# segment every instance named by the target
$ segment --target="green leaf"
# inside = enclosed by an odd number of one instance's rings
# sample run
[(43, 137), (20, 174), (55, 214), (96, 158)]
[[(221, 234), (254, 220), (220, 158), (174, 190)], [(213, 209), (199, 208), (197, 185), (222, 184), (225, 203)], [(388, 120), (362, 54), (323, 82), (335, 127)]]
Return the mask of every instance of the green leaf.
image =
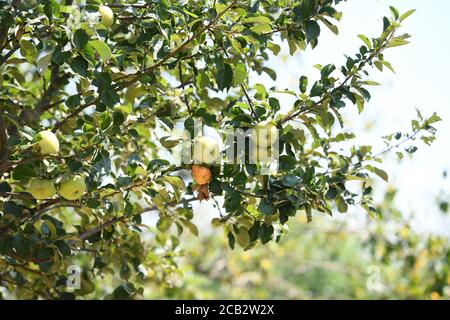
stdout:
[(280, 103), (278, 99), (271, 97), (269, 97), (269, 104), (272, 109), (272, 110), (276, 112), (280, 110)]
[(190, 221), (185, 219), (181, 219), (181, 221), (185, 227), (187, 227), (190, 232), (197, 237), (198, 237), (199, 233), (199, 231), (196, 225), (191, 222)]
[(248, 230), (245, 227), (241, 226), (240, 228), (239, 226), (238, 232), (236, 236), (237, 243), (243, 248), (245, 248), (251, 243), (250, 238)]
[(412, 9), (408, 11), (401, 15), (399, 19), (402, 22), (403, 21), (411, 15), (417, 10), (414, 9)]
[(378, 70), (382, 72), (383, 70), (383, 65), (381, 61), (375, 61), (374, 64)]
[(276, 71), (272, 69), (267, 67), (263, 67), (262, 70), (264, 72), (269, 75), (272, 80), (275, 81), (277, 79), (277, 75)]
[(281, 155), (279, 158), (279, 167), (280, 171), (289, 171), (294, 169), (296, 164), (296, 160), (290, 156), (288, 155)]
[(95, 75), (95, 79), (94, 77), (93, 84), (100, 90), (98, 91), (103, 91), (109, 89), (111, 86), (112, 82), (112, 78), (110, 73), (106, 72), (96, 72)]
[(359, 34), (358, 37), (359, 38), (364, 42), (369, 49), (372, 48), (371, 42), (370, 41), (365, 35), (361, 34)]
[(287, 175), (282, 178), (282, 184), (287, 187), (293, 187), (297, 185), (299, 183), (300, 179), (300, 178), (294, 175)]
[(29, 63), (34, 64), (37, 54), (37, 50), (33, 43), (33, 42), (26, 40), (22, 39), (20, 42), (20, 51), (21, 55), (25, 57)]
[(388, 182), (389, 178), (388, 179), (388, 175), (384, 170), (368, 165), (364, 167), (374, 173), (384, 180), (384, 181)]
[(223, 68), (219, 69), (216, 75), (216, 79), (219, 90), (229, 89), (231, 87), (233, 80), (233, 71), (230, 65), (229, 64), (225, 64)]
[(338, 193), (337, 189), (333, 187), (330, 187), (328, 191), (326, 192), (325, 197), (330, 200), (335, 199)]
[(180, 143), (180, 137), (174, 136), (165, 136), (161, 138), (160, 137), (160, 142), (163, 147), (167, 149), (170, 149), (174, 147)]
[(308, 20), (305, 24), (305, 31), (307, 42), (310, 42), (318, 38), (320, 34), (320, 27), (318, 23), (316, 21), (312, 20)]
[(382, 85), (379, 83), (374, 81), (370, 81), (368, 80), (366, 81), (360, 81), (359, 83), (363, 85), (376, 86)]
[(101, 118), (100, 126), (101, 130), (105, 131), (105, 130), (109, 128), (112, 123), (112, 117), (110, 113), (111, 112), (103, 112)]
[(162, 218), (161, 216), (156, 225), (157, 229), (163, 232), (169, 230), (169, 229), (172, 225), (172, 219), (168, 217), (164, 216)]
[(277, 44), (273, 43), (268, 43), (267, 46), (270, 51), (273, 51), (271, 52), (275, 55), (279, 55), (277, 54), (281, 51), (281, 47)]
[(177, 176), (164, 176), (164, 177), (160, 179), (168, 183), (174, 187), (175, 188), (180, 189), (184, 191), (186, 190), (186, 187), (182, 178)]
[(36, 177), (37, 176), (32, 166), (31, 166), (24, 164), (19, 164), (14, 170), (12, 174), (12, 178), (16, 180), (20, 180), (25, 179), (32, 177)]
[(333, 24), (329, 21), (321, 16), (318, 16), (318, 19), (328, 27), (330, 31), (331, 31), (336, 35), (340, 34), (337, 26)]
[(105, 42), (98, 40), (92, 40), (88, 42), (95, 50), (98, 54), (103, 63), (104, 62), (110, 60), (112, 55), (111, 51), (109, 47)]
[(82, 29), (78, 29), (74, 34), (73, 41), (74, 44), (77, 49), (81, 49), (85, 47), (89, 40), (89, 37), (86, 32)]
[(261, 199), (261, 200), (258, 207), (258, 211), (264, 215), (271, 215), (275, 213), (276, 212), (276, 208), (275, 207), (269, 199), (263, 198), (265, 199)]
[(346, 201), (340, 196), (338, 196), (335, 200), (337, 208), (340, 213), (346, 213), (348, 210), (348, 205)]
[(116, 104), (120, 102), (120, 98), (118, 95), (118, 94), (111, 90), (106, 90), (102, 92), (100, 96), (100, 101), (104, 104), (109, 107), (113, 107)]
[(75, 58), (74, 58), (70, 66), (74, 72), (79, 74), (82, 76), (86, 77), (87, 75), (88, 62), (83, 58), (84, 57), (79, 56)]
[(395, 38), (394, 38), (389, 42), (388, 47), (389, 48), (396, 47), (409, 44), (410, 42), (406, 40), (399, 37)]
[(58, 17), (60, 16), (60, 5), (57, 1), (53, 0), (47, 0), (44, 6), (44, 12), (49, 19), (51, 20), (53, 17), (53, 16)]
[(308, 78), (305, 76), (301, 76), (299, 80), (299, 87), (301, 92), (304, 93), (306, 92), (308, 83)]
[(241, 84), (244, 83), (247, 77), (247, 72), (245, 64), (241, 63), (239, 63), (235, 66), (234, 73), (233, 83), (236, 87), (237, 86)]
[(310, 96), (313, 97), (320, 96), (322, 95), (323, 87), (319, 82), (315, 82), (310, 92)]
[(432, 116), (428, 118), (426, 122), (429, 124), (435, 123), (441, 121), (442, 119), (435, 113), (434, 112)]
[(66, 99), (65, 103), (68, 108), (73, 108), (77, 107), (80, 103), (81, 99), (80, 100), (80, 95), (76, 94), (71, 96), (70, 96)]
[(388, 69), (394, 73), (395, 73), (395, 72), (391, 64), (387, 61), (384, 61), (383, 59), (382, 64), (388, 68)]
[(391, 6), (389, 7), (392, 14), (395, 20), (398, 20), (399, 18), (399, 13), (397, 9), (395, 7)]
[(261, 34), (268, 33), (272, 31), (271, 25), (264, 23), (260, 24), (257, 24), (250, 28), (252, 32), (256, 33), (260, 35)]
[(270, 24), (273, 22), (267, 17), (262, 15), (258, 15), (258, 16), (247, 17), (241, 20), (242, 23), (249, 23), (266, 24)]
[(321, 69), (321, 78), (324, 79), (328, 77), (336, 68), (333, 64), (329, 64), (327, 65)]
[(411, 146), (407, 148), (406, 147), (405, 151), (411, 154), (416, 152), (418, 149), (416, 146)]
[(1, 182), (0, 185), (0, 192), (11, 192), (11, 190), (12, 190), (10, 185), (6, 182)]

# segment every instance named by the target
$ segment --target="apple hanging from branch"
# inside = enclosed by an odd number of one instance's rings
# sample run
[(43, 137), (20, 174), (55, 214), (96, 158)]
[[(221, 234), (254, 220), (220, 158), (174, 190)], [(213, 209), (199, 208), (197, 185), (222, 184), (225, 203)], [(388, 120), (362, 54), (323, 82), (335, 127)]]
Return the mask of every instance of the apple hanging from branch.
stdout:
[(101, 19), (101, 21), (100, 22), (107, 27), (109, 27), (113, 25), (114, 21), (114, 14), (112, 10), (109, 6), (105, 6), (103, 5), (99, 7), (99, 12)]
[(202, 136), (197, 139), (194, 143), (194, 148), (193, 157), (194, 163), (199, 164), (206, 164), (210, 165), (219, 161), (220, 153), (219, 145), (216, 140), (211, 137), (206, 136)]
[(59, 151), (59, 141), (56, 135), (52, 132), (48, 130), (46, 130), (39, 132), (36, 136), (36, 143), (39, 149), (39, 151), (42, 155), (53, 154), (57, 154)]
[(86, 190), (86, 186), (85, 181), (83, 177), (78, 175), (71, 175), (64, 178), (60, 184), (58, 192), (61, 196), (68, 200), (77, 200), (81, 198), (84, 194)]
[(30, 181), (29, 187), (29, 191), (34, 198), (38, 200), (48, 199), (55, 195), (56, 194), (56, 190), (54, 185), (54, 181), (49, 179), (34, 179)]

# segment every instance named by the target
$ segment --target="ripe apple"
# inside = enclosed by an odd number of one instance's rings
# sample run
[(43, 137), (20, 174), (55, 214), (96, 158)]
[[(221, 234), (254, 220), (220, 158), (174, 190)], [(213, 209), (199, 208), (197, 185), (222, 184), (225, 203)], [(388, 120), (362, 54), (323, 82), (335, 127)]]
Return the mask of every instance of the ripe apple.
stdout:
[(38, 144), (40, 151), (41, 155), (51, 154), (55, 154), (59, 152), (59, 143), (58, 139), (54, 133), (49, 130), (45, 130), (40, 132), (36, 135), (37, 146)]
[(101, 23), (107, 27), (110, 27), (114, 22), (114, 15), (112, 10), (110, 7), (102, 5), (102, 6), (99, 7), (99, 13), (101, 17)]
[(75, 175), (71, 175), (63, 179), (63, 180), (60, 184), (58, 193), (63, 197), (68, 200), (76, 200), (82, 197), (85, 192), (86, 188), (84, 178), (78, 175), (74, 176)]
[(216, 140), (210, 137), (206, 136), (202, 136), (197, 139), (194, 144), (194, 151), (193, 153), (194, 163), (198, 163), (211, 164), (218, 162), (220, 154), (219, 146)]
[(34, 198), (38, 200), (47, 199), (51, 198), (56, 192), (56, 191), (53, 180), (45, 179), (34, 179), (30, 181), (29, 187), (29, 191)]
[(207, 184), (210, 182), (212, 174), (210, 169), (208, 167), (200, 165), (194, 164), (193, 164), (191, 170), (192, 168), (192, 176), (194, 180), (198, 185), (202, 185)]
[(257, 146), (261, 148), (265, 148), (269, 147), (277, 141), (278, 137), (278, 131), (275, 124), (269, 121), (265, 121), (256, 125), (253, 129), (251, 133), (251, 137), (254, 142)]

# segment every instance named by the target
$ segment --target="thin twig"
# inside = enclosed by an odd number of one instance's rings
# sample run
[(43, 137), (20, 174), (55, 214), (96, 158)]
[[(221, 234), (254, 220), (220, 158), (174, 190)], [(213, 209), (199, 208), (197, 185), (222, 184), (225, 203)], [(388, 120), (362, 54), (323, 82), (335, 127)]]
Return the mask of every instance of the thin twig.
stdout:
[(416, 130), (410, 135), (401, 141), (396, 144), (391, 146), (384, 150), (374, 155), (373, 158), (377, 158), (381, 156), (386, 153), (390, 152), (390, 151), (399, 147), (403, 144), (415, 138), (422, 128)]
[(25, 200), (34, 200), (34, 199), (31, 195), (27, 193), (23, 193), (7, 192), (0, 192), (0, 197), (10, 197)]
[(42, 215), (46, 212), (56, 209), (56, 208), (67, 207), (81, 208), (81, 205), (74, 203), (60, 203), (62, 204), (57, 204), (54, 206), (50, 206), (39, 209), (33, 216), (32, 221), (31, 219), (31, 224), (33, 224), (38, 220), (39, 220)]
[(296, 112), (290, 111), (280, 122), (281, 125), (295, 118), (300, 115), (306, 111), (316, 107), (321, 104), (332, 95), (339, 90), (344, 87), (347, 82), (358, 72), (361, 71), (368, 61), (370, 61), (381, 53), (381, 51), (385, 49), (394, 35), (396, 30), (394, 30), (383, 45), (365, 59), (363, 63), (359, 66), (358, 70), (354, 72), (349, 74), (343, 81), (340, 85), (334, 88), (329, 92), (324, 95), (320, 100), (316, 102), (312, 105), (308, 107), (304, 105)]
[(242, 89), (245, 95), (248, 102), (248, 104), (254, 117), (257, 118), (256, 112), (255, 112), (254, 108), (253, 103), (244, 85), (245, 84), (241, 84), (240, 86)]

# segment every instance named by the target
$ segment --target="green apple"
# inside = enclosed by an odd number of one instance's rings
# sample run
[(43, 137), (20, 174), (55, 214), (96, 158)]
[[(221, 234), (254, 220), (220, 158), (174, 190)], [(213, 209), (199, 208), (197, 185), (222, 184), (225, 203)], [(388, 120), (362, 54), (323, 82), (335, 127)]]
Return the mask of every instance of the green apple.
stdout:
[(29, 191), (34, 198), (38, 200), (47, 199), (51, 198), (56, 192), (56, 191), (53, 180), (45, 179), (34, 179), (30, 181), (29, 187)]
[(273, 122), (265, 121), (260, 123), (254, 127), (251, 133), (251, 137), (258, 147), (262, 148), (266, 148), (271, 146), (275, 143), (278, 138), (278, 130)]
[(82, 197), (84, 194), (86, 190), (86, 186), (85, 181), (83, 177), (78, 175), (71, 175), (62, 180), (60, 184), (58, 193), (63, 197), (68, 200), (76, 200)]
[(202, 136), (195, 140), (193, 148), (194, 148), (193, 155), (194, 163), (212, 164), (218, 161), (220, 154), (219, 146), (216, 140), (210, 137), (206, 136)]
[(36, 135), (37, 144), (39, 147), (40, 152), (42, 155), (51, 154), (57, 154), (59, 151), (59, 143), (58, 139), (54, 133), (49, 130), (45, 130), (40, 132)]
[(102, 5), (102, 6), (99, 7), (99, 13), (101, 17), (101, 21), (100, 22), (107, 27), (110, 27), (114, 22), (114, 15), (112, 10), (110, 7)]

